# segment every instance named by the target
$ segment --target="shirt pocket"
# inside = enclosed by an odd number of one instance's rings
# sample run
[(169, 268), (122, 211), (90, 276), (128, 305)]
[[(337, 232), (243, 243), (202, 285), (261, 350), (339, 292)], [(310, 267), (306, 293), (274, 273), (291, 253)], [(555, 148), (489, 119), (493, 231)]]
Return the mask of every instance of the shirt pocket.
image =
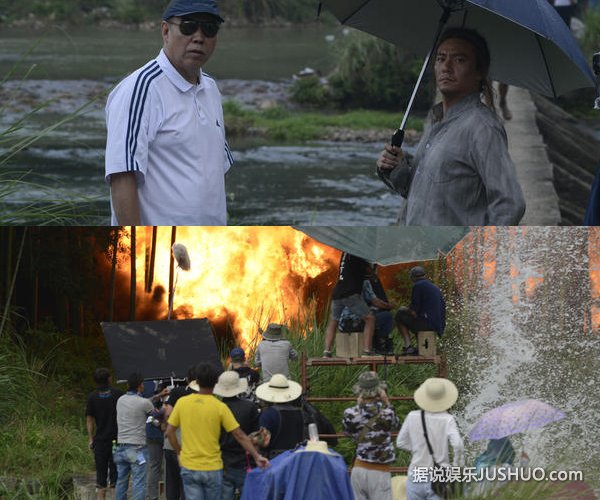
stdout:
[(422, 164), (424, 166), (422, 174), (430, 182), (436, 184), (447, 184), (456, 182), (460, 182), (478, 177), (478, 175), (473, 166), (468, 163), (467, 157), (468, 145), (460, 143), (448, 141), (430, 145), (424, 157)]

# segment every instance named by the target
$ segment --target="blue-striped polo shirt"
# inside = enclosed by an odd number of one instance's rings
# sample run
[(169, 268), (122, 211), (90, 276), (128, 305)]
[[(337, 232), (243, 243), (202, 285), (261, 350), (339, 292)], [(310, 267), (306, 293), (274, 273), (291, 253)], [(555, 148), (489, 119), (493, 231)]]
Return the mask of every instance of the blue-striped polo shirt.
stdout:
[[(108, 184), (113, 173), (136, 172), (142, 225), (226, 225), (225, 174), (234, 162), (225, 137), (221, 96), (214, 79), (200, 71), (198, 84), (191, 84), (182, 77), (162, 50), (156, 58), (121, 81), (109, 95), (106, 107), (107, 137), (105, 173)], [(113, 206), (111, 224), (118, 225)]]

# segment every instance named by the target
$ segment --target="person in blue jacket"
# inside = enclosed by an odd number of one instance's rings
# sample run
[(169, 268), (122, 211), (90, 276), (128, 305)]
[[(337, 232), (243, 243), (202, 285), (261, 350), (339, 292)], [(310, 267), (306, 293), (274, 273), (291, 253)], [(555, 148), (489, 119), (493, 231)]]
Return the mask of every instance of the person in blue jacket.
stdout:
[(410, 345), (409, 330), (416, 334), (420, 331), (435, 331), (440, 337), (443, 333), (445, 326), (445, 301), (440, 289), (427, 279), (425, 269), (420, 266), (415, 266), (410, 270), (409, 275), (413, 283), (410, 309), (405, 307), (399, 309), (395, 318), (398, 331), (402, 334), (404, 345), (402, 355), (416, 355), (419, 351)]

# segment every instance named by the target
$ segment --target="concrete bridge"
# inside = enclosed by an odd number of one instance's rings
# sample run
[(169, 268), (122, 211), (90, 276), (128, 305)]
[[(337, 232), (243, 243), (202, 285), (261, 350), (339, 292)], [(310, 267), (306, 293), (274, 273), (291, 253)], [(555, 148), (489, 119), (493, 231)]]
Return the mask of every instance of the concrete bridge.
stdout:
[(600, 161), (600, 143), (571, 116), (542, 98), (534, 97), (526, 90), (511, 86), (508, 95), (508, 105), (513, 114), (512, 120), (505, 122), (511, 156), (515, 164), (526, 202), (526, 211), (520, 225), (581, 225), (597, 163)]

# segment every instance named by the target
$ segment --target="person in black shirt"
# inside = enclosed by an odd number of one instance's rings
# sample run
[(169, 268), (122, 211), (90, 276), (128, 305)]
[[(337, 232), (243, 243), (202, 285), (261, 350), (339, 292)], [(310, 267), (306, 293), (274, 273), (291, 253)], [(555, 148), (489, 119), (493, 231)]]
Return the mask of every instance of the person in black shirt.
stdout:
[[(213, 393), (222, 397), (222, 402), (228, 406), (243, 431), (248, 435), (259, 430), (259, 412), (256, 404), (241, 397), (247, 390), (248, 384), (246, 378), (241, 378), (237, 372), (232, 370), (223, 372), (219, 377), (218, 382), (214, 388)], [(240, 444), (231, 434), (222, 431), (220, 441), (221, 452), (224, 465), (222, 491), (222, 500), (233, 500), (237, 489), (242, 497), (244, 483), (247, 471), (250, 466), (250, 458)]]
[(245, 392), (245, 393), (240, 396), (257, 403), (255, 392), (257, 386), (260, 380), (260, 376), (258, 371), (248, 366), (245, 353), (243, 349), (239, 347), (235, 347), (230, 352), (231, 364), (230, 369), (238, 373), (240, 378), (246, 379), (248, 383), (248, 387)]
[(110, 371), (105, 368), (97, 368), (94, 373), (93, 378), (97, 385), (97, 389), (88, 395), (85, 413), (89, 448), (93, 450), (96, 470), (96, 486), (98, 499), (104, 499), (109, 479), (111, 488), (115, 488), (117, 477), (117, 471), (112, 456), (112, 442), (117, 439), (116, 402), (124, 393), (120, 390), (110, 386)]
[(263, 402), (270, 404), (268, 407), (264, 408), (260, 415), (259, 422), (260, 426), (268, 430), (270, 434), (270, 438), (266, 453), (269, 459), (273, 458), (287, 450), (293, 449), (306, 439), (305, 424), (300, 398), (302, 391), (301, 385), (288, 379), (283, 374), (275, 374), (269, 381), (259, 385), (256, 391), (257, 397)]
[(375, 326), (375, 318), (362, 296), (363, 282), (367, 276), (370, 265), (365, 259), (344, 252), (341, 257), (339, 269), (338, 280), (332, 292), (331, 300), (331, 316), (326, 329), (324, 357), (331, 357), (331, 351), (342, 310), (346, 307), (355, 315), (364, 320), (364, 347), (363, 356), (370, 356), (374, 354), (371, 347)]
[[(179, 464), (177, 455), (166, 437), (165, 437), (163, 450), (165, 461), (165, 480), (166, 496), (167, 500), (185, 500), (185, 496), (181, 477)], [(178, 399), (189, 394), (199, 391), (199, 387), (195, 381), (196, 377), (195, 371), (195, 367), (189, 367), (186, 378), (188, 385), (175, 387), (171, 391), (167, 400), (164, 405), (163, 432), (166, 427), (166, 423)]]

